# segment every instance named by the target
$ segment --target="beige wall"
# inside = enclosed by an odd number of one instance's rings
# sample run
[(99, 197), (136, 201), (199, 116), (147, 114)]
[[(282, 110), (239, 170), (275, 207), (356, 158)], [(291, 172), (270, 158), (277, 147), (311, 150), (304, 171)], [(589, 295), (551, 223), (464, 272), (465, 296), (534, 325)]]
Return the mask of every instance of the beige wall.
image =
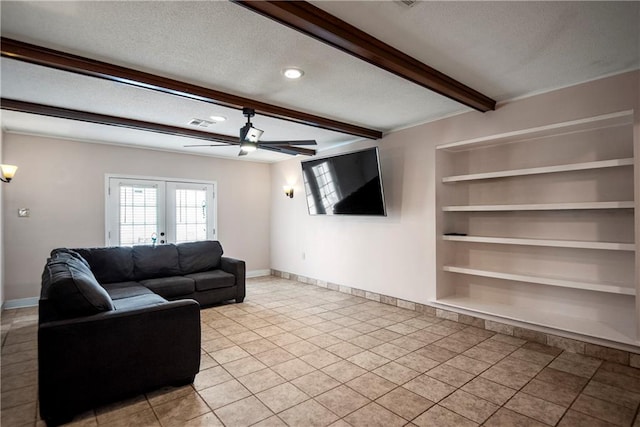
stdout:
[[(308, 215), (298, 158), (268, 165), (11, 134), (5, 134), (2, 149), (3, 158), (21, 167), (15, 180), (9, 185), (3, 185), (4, 251), (4, 300), (37, 297), (43, 263), (52, 248), (63, 246), (100, 246), (104, 244), (104, 174), (109, 173), (218, 181), (218, 231), (227, 255), (246, 259), (248, 270), (277, 269), (421, 303), (428, 303), (435, 295), (435, 216), (434, 147), (438, 144), (635, 108), (640, 104), (638, 82), (640, 73), (633, 72), (500, 105), (496, 111), (484, 114), (472, 112), (389, 134), (379, 141), (351, 145), (338, 151), (348, 151), (377, 144), (380, 149), (388, 217), (325, 217)], [(293, 199), (285, 198), (282, 189), (284, 184), (293, 184), (296, 193)], [(17, 217), (18, 207), (30, 207), (31, 217), (23, 220)]]
[[(499, 105), (496, 111), (484, 114), (472, 112), (392, 133), (377, 142), (380, 149), (384, 187), (388, 213), (386, 218), (356, 217), (308, 216), (298, 158), (272, 165), (271, 264), (272, 268), (338, 284), (426, 304), (435, 297), (436, 264), (435, 259), (435, 162), (434, 147), (439, 144), (631, 109), (638, 109), (640, 92), (640, 72), (632, 72)], [(293, 200), (285, 198), (281, 188), (287, 182), (295, 185), (296, 196)], [(345, 147), (340, 151), (350, 151), (373, 143), (366, 142)]]
[[(226, 255), (245, 259), (249, 271), (264, 270), (270, 267), (269, 245), (270, 221), (270, 168), (268, 164), (246, 162), (63, 140), (6, 133), (4, 137), (4, 158), (19, 166), (19, 172), (10, 186), (4, 185), (5, 297), (6, 301), (38, 296), (43, 265), (51, 249), (58, 247), (104, 246), (104, 228), (105, 205), (104, 185), (106, 173), (215, 181), (218, 185), (218, 237), (223, 245)], [(20, 207), (31, 208), (31, 218), (18, 218), (17, 211)]]
[[(273, 165), (271, 263), (273, 268), (356, 288), (393, 296), (412, 301), (423, 301), (427, 299), (428, 287), (424, 286), (435, 270), (434, 219), (432, 204), (434, 187), (430, 181), (434, 152), (434, 141), (425, 140), (417, 144), (414, 138), (421, 138), (418, 131), (410, 130), (385, 137), (379, 144), (383, 181), (388, 217), (338, 216), (312, 216), (308, 215), (299, 159), (294, 159)], [(294, 184), (295, 195), (293, 199), (286, 198), (281, 189), (286, 182)], [(374, 144), (365, 143), (346, 147), (341, 151), (349, 151)]]
[[(4, 284), (4, 256), (3, 254), (4, 242), (3, 229), (4, 231), (3, 220), (3, 216), (4, 211), (3, 202), (3, 190), (4, 188), (3, 183), (0, 182), (0, 308), (4, 303), (5, 299)], [(0, 164), (3, 160), (3, 146), (4, 132), (0, 131)]]

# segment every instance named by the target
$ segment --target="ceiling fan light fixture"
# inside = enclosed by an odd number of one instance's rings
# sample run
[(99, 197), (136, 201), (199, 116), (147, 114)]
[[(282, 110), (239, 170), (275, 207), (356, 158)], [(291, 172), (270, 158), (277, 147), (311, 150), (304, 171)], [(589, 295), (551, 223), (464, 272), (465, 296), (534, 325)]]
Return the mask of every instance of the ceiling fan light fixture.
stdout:
[(240, 150), (245, 153), (249, 153), (257, 150), (257, 143), (253, 141), (243, 141), (240, 146)]
[(298, 68), (288, 67), (290, 68), (284, 68), (282, 72), (285, 77), (293, 80), (301, 78), (304, 75), (304, 71)]
[(249, 122), (240, 129), (240, 138), (241, 142), (249, 141), (250, 142), (257, 143), (264, 132), (260, 129), (254, 128), (250, 122)]

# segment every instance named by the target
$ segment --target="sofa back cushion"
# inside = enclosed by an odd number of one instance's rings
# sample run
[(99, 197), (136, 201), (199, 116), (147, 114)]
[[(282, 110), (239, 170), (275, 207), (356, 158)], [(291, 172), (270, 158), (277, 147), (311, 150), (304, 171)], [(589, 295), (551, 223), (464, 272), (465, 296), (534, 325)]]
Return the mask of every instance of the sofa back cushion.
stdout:
[(140, 280), (181, 275), (181, 271), (179, 266), (178, 253), (176, 246), (172, 244), (158, 245), (157, 246), (147, 245), (136, 246), (132, 247), (135, 280)]
[(131, 247), (107, 247), (103, 248), (93, 248), (73, 249), (77, 252), (87, 261), (97, 281), (104, 284), (111, 283), (124, 282), (134, 280), (134, 261)]
[(223, 251), (221, 244), (217, 241), (199, 241), (197, 242), (182, 243), (177, 245), (180, 268), (183, 274), (190, 274), (209, 270), (219, 268)]
[(64, 318), (69, 318), (90, 315), (115, 309), (113, 303), (107, 292), (99, 284), (89, 268), (78, 256), (67, 253), (56, 253), (46, 263), (42, 278), (43, 297), (50, 301), (58, 314)]

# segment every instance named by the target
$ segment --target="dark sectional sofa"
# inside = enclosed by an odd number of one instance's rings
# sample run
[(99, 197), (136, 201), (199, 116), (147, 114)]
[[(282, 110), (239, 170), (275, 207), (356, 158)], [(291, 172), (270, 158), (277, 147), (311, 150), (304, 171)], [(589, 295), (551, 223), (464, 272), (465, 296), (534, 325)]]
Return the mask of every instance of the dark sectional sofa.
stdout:
[(228, 300), (242, 302), (245, 296), (245, 262), (225, 257), (218, 241), (206, 241), (173, 245), (72, 249), (54, 249), (44, 268), (39, 306), (38, 349), (40, 414), (48, 425), (57, 425), (88, 409), (167, 385), (180, 385), (192, 382), (200, 367), (200, 305), (209, 305)]

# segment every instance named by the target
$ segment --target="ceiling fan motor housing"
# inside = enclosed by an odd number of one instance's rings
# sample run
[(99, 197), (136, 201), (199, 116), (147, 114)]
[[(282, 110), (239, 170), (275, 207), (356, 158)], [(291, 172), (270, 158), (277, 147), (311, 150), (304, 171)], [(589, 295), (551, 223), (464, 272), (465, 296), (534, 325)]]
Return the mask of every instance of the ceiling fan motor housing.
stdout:
[(249, 119), (254, 116), (255, 116), (255, 110), (251, 108), (245, 107), (241, 110), (243, 111), (243, 115)]

